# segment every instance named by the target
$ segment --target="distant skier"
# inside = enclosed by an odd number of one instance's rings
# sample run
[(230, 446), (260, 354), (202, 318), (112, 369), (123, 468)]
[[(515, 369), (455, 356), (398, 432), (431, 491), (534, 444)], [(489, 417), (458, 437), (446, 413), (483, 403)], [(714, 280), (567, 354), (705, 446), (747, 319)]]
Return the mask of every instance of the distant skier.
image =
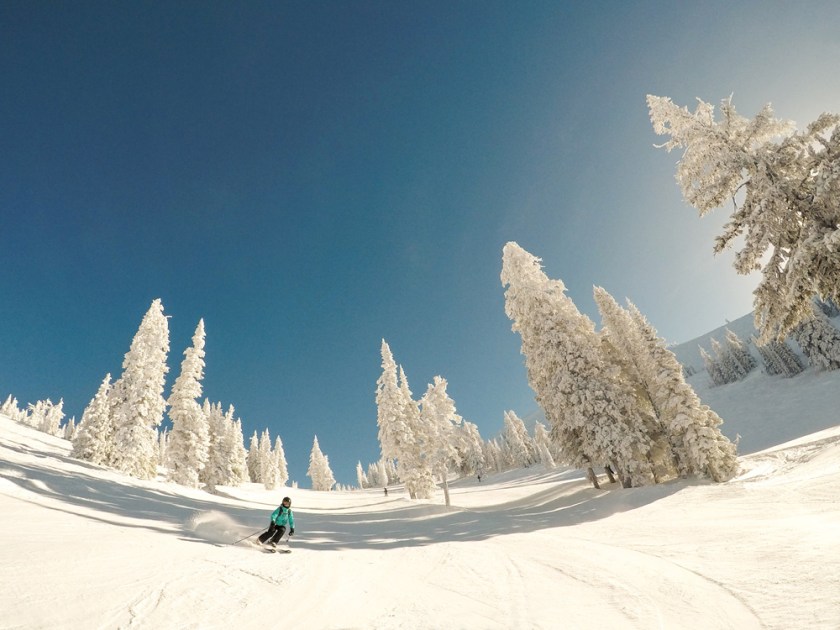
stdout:
[(260, 543), (265, 544), (267, 543), (274, 548), (286, 532), (286, 526), (288, 525), (290, 538), (294, 533), (294, 517), (291, 508), (291, 499), (288, 497), (284, 497), (279, 507), (271, 514), (271, 521), (268, 530), (259, 536)]

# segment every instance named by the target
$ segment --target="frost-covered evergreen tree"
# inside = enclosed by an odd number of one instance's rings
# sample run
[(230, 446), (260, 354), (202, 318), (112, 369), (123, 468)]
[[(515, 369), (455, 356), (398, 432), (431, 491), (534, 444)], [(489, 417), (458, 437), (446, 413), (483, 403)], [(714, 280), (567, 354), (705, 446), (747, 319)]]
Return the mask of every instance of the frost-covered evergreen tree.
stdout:
[(123, 363), (123, 374), (111, 393), (119, 392), (120, 399), (114, 411), (114, 446), (111, 465), (115, 468), (140, 479), (149, 479), (155, 477), (157, 460), (157, 427), (162, 421), (166, 403), (163, 397), (165, 376), (168, 371), (166, 361), (169, 348), (169, 336), (168, 325), (160, 299), (155, 299), (144, 317)]
[(361, 461), (358, 461), (356, 469), (357, 481), (358, 485), (360, 489), (365, 489), (371, 486), (366, 475), (363, 467)]
[(64, 439), (68, 441), (72, 442), (74, 436), (76, 431), (76, 427), (75, 416), (72, 416), (64, 426), (62, 430)]
[(254, 483), (262, 483), (262, 479), (260, 463), (259, 437), (256, 430), (255, 430), (250, 440), (247, 455), (247, 469), (250, 481)]
[(718, 483), (732, 478), (738, 471), (736, 446), (720, 432), (721, 418), (709, 407), (703, 404), (693, 389), (685, 380), (681, 365), (650, 323), (632, 303), (628, 303), (630, 316), (636, 326), (643, 350), (641, 354), (649, 359), (639, 363), (641, 376), (656, 415), (667, 431), (671, 448), (681, 474), (707, 476)]
[[(460, 465), (460, 458), (457, 446), (457, 430), (463, 419), (457, 414), (454, 402), (447, 393), (447, 381), (436, 375), (420, 402), (420, 418), (425, 435), (422, 453), (427, 465), (434, 475), (440, 478), (444, 491), (446, 506), (450, 505), (448, 478), (449, 471)], [(432, 498), (421, 496), (418, 498)]]
[(529, 382), (552, 428), (552, 438), (561, 447), (564, 458), (575, 466), (589, 469), (592, 484), (598, 484), (591, 466), (613, 464), (624, 485), (644, 485), (654, 482), (650, 439), (644, 432), (644, 413), (626, 384), (621, 382), (617, 369), (605, 362), (593, 323), (577, 309), (565, 292), (565, 285), (559, 280), (550, 280), (543, 272), (538, 259), (511, 241), (504, 248), (501, 280), (505, 287), (505, 310), (513, 324), (512, 329), (520, 334)]
[(259, 443), (260, 473), (263, 485), (268, 490), (274, 490), (279, 484), (280, 476), (280, 472), (277, 466), (277, 462), (272, 451), (272, 444), (269, 430), (265, 429), (261, 435)]
[(774, 118), (772, 107), (768, 105), (752, 120), (740, 116), (728, 98), (721, 103), (721, 120), (715, 120), (714, 107), (700, 100), (694, 113), (677, 106), (667, 98), (648, 96), (647, 100), (654, 132), (671, 137), (663, 146), (667, 151), (680, 147), (685, 151), (677, 166), (677, 179), (687, 202), (699, 210), (701, 215), (732, 200), (734, 212), (715, 244), (715, 252), (720, 252), (742, 235), (744, 246), (736, 254), (734, 266), (739, 273), (746, 274), (762, 269), (762, 279), (755, 291), (755, 320), (762, 342), (782, 338), (798, 324), (811, 317), (810, 302), (814, 296), (840, 301), (840, 126), (840, 115), (822, 114), (802, 132), (796, 132), (794, 124)]
[(310, 456), (310, 462), (307, 475), (312, 481), (312, 489), (318, 491), (330, 491), (335, 483), (335, 479), (329, 465), (327, 456), (322, 453), (318, 441), (317, 436), (315, 436), (312, 449)]
[(396, 468), (399, 479), (403, 482), (412, 498), (430, 496), (435, 486), (434, 478), (431, 470), (425, 463), (421, 455), (422, 441), (419, 405), (413, 400), (404, 371), (398, 367), (387, 343), (383, 339), (381, 349), (383, 371), (377, 382), (377, 391), (376, 395), (378, 434), (383, 459), (396, 461)]
[(725, 385), (726, 381), (720, 365), (704, 348), (699, 347), (700, 354), (705, 366), (705, 368), (713, 386)]
[(722, 344), (717, 340), (713, 338), (709, 341), (716, 358), (716, 362), (720, 370), (724, 384), (732, 383), (738, 381), (743, 375), (739, 365), (732, 356), (728, 345)]
[(512, 465), (516, 467), (527, 467), (536, 462), (537, 458), (536, 448), (531, 438), (528, 434), (523, 421), (517, 415), (513, 410), (504, 412), (504, 422), (503, 437), (507, 445)]
[(103, 380), (96, 394), (84, 411), (73, 441), (72, 456), (99, 465), (107, 465), (111, 460), (111, 452), (113, 448), (113, 437), (114, 429), (110, 411), (109, 397), (111, 386), (111, 375), (107, 374)]
[(555, 468), (557, 465), (555, 454), (555, 447), (550, 437), (547, 427), (541, 422), (535, 423), (534, 442), (536, 445), (541, 463), (547, 468)]
[(284, 486), (289, 479), (288, 466), (284, 450), (282, 441), (279, 435), (275, 439), (274, 447), (272, 453), (274, 460), (275, 467), (277, 470), (278, 474), (276, 482), (278, 486)]
[(790, 377), (800, 373), (804, 370), (804, 366), (799, 358), (788, 345), (786, 341), (782, 341), (772, 340), (764, 344), (760, 344), (755, 337), (751, 339), (761, 355), (767, 375), (781, 375), (786, 377)]
[(234, 421), (234, 407), (230, 406), (228, 412), (224, 412), (221, 403), (211, 403), (205, 399), (202, 406), (202, 412), (207, 421), (209, 442), (208, 449), (208, 458), (206, 464), (200, 473), (199, 478), (209, 492), (215, 492), (218, 486), (237, 486), (247, 478), (247, 465), (245, 461), (245, 453), (241, 435)]
[(2, 406), (0, 406), (0, 414), (4, 415), (13, 420), (21, 423), (25, 422), (26, 413), (25, 410), (20, 409), (16, 398), (10, 394), (4, 402)]
[(200, 319), (192, 339), (193, 345), (185, 350), (180, 374), (174, 384), (168, 401), (169, 407), (169, 416), (172, 422), (168, 447), (168, 475), (170, 480), (188, 487), (197, 488), (203, 471), (208, 462), (210, 445), (210, 433), (208, 429), (208, 420), (198, 402), (202, 392), (201, 382), (204, 376), (205, 332), (203, 319)]
[(812, 366), (817, 370), (833, 370), (840, 367), (840, 333), (825, 315), (816, 305), (812, 304), (811, 309), (812, 317), (804, 320), (794, 329), (793, 336)]
[(739, 338), (737, 334), (727, 328), (726, 331), (726, 344), (730, 355), (737, 365), (742, 378), (755, 368), (757, 364), (755, 359), (750, 352), (748, 346)]
[(460, 426), (456, 428), (456, 447), (460, 461), (459, 470), (462, 476), (474, 475), (479, 473), (485, 468), (485, 459), (483, 447), (483, 442), (477, 425), (468, 421), (464, 420)]
[(32, 418), (31, 423), (34, 427), (45, 433), (56, 436), (60, 435), (60, 425), (64, 417), (63, 406), (63, 398), (56, 405), (48, 399), (43, 401), (38, 401), (34, 407), (30, 404)]

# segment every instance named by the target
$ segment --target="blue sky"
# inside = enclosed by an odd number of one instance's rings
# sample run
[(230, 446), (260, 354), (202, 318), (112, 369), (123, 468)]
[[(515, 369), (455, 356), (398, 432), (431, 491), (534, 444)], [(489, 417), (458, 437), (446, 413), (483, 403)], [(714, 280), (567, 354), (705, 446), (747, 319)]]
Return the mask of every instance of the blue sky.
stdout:
[(459, 412), (490, 438), (501, 429), (505, 409), (526, 416), (536, 409), (515, 336), (504, 313), (500, 271), (502, 246), (511, 239), (542, 259), (549, 276), (563, 279), (577, 305), (597, 321), (592, 284), (634, 301), (667, 340), (681, 343), (749, 312), (756, 278), (737, 277), (727, 255), (712, 257), (712, 239), (728, 216), (723, 210), (701, 220), (682, 200), (673, 177), (677, 154), (656, 150), (644, 95), (664, 95), (693, 108), (695, 96), (716, 103), (731, 94), (739, 111), (751, 117), (768, 100), (779, 115), (805, 125), (823, 111), (840, 111), (838, 4), (834, 2), (246, 2), (8, 2), (0, 3), (0, 348), (0, 392), (24, 403), (64, 397), (66, 414), (79, 417), (107, 371), (119, 375), (123, 357), (151, 300), (160, 297), (171, 324), (169, 392), (199, 317), (207, 324), (205, 396), (235, 406), (247, 436), (266, 427), (283, 438), (292, 477), (308, 488), (306, 468), (315, 433), (340, 483), (355, 483), (355, 464), (379, 458), (374, 397), (383, 337), (402, 366), (418, 399), (437, 373), (446, 378)]

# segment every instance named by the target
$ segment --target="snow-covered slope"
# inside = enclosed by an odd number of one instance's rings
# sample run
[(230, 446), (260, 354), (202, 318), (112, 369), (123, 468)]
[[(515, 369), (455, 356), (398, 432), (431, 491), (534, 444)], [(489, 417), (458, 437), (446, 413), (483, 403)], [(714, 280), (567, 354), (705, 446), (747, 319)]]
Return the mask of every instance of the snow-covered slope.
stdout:
[[(593, 490), (576, 472), (527, 469), (484, 479), (456, 482), (452, 489), (454, 508), (447, 509), (437, 501), (411, 502), (399, 490), (319, 493), (288, 489), (270, 492), (252, 485), (212, 495), (160, 481), (138, 481), (70, 458), (68, 443), (0, 417), (0, 628), (262, 628), (278, 626), (308, 628), (727, 628), (840, 628), (840, 572), (835, 561), (840, 551), (840, 427), (804, 437), (790, 444), (743, 458), (742, 476), (724, 485), (684, 481), (649, 488)], [(283, 494), (292, 495), (298, 524), (290, 555), (265, 554), (246, 544), (227, 544), (260, 529)], [(829, 410), (813, 396), (798, 409), (803, 434)], [(761, 417), (763, 440), (784, 422)], [(771, 387), (767, 395), (789, 395)]]

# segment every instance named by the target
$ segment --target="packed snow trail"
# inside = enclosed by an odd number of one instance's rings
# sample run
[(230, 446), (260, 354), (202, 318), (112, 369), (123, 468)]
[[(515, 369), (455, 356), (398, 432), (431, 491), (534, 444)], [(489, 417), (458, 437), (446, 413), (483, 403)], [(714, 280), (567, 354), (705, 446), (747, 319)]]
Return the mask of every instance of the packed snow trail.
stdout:
[[(452, 484), (453, 509), (434, 502), (410, 501), (396, 488), (386, 498), (380, 490), (320, 493), (303, 490), (266, 491), (255, 485), (221, 489), (218, 496), (160, 481), (141, 481), (71, 459), (67, 443), (0, 417), (0, 628), (193, 628), (265, 627), (282, 615), (286, 624), (315, 629), (356, 628), (590, 628), (787, 629), (797, 627), (832, 630), (840, 627), (840, 576), (828, 559), (840, 554), (840, 427), (744, 459), (742, 476), (724, 485), (681, 481), (648, 488), (594, 490), (575, 472), (526, 470)], [(279, 498), (293, 492), (298, 526), (289, 556), (255, 553), (250, 543), (228, 544), (264, 527)]]

